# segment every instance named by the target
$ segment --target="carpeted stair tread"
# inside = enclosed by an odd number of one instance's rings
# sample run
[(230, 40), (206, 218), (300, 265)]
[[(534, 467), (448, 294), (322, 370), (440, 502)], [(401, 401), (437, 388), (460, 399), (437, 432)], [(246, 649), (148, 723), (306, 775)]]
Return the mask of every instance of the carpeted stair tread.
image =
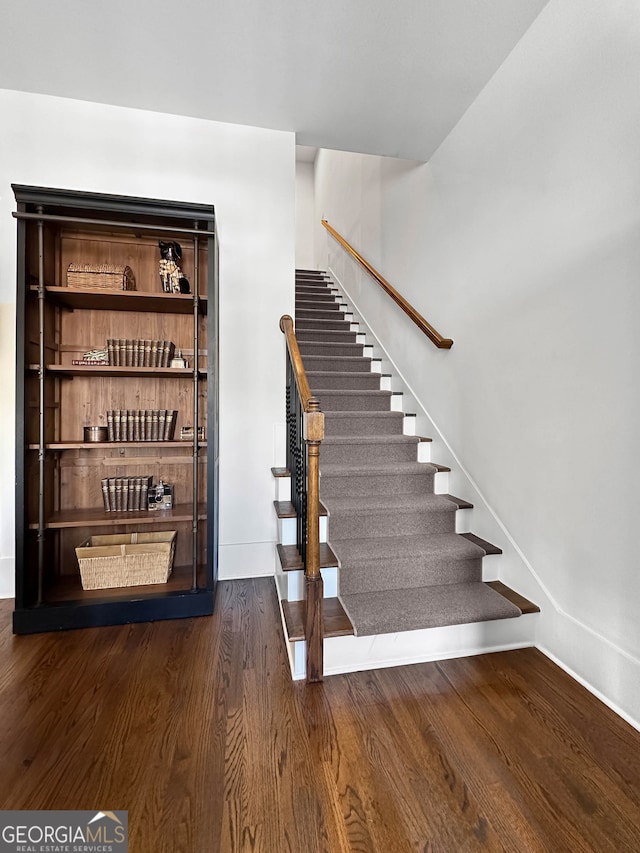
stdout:
[(379, 435), (381, 436), (371, 435), (327, 436), (322, 442), (322, 446), (331, 445), (381, 444), (385, 446), (389, 444), (411, 444), (417, 446), (420, 442), (429, 440), (419, 436), (399, 434), (400, 435)]
[(303, 358), (307, 355), (330, 356), (332, 357), (336, 355), (343, 356), (362, 356), (364, 353), (364, 345), (360, 343), (343, 343), (321, 342), (299, 342), (299, 350)]
[(376, 410), (364, 413), (356, 411), (351, 412), (337, 411), (331, 411), (325, 412), (325, 437), (355, 435), (363, 435), (379, 436), (389, 434), (403, 434), (404, 416), (402, 412)]
[(310, 384), (312, 379), (315, 383), (323, 378), (331, 378), (343, 376), (350, 378), (371, 378), (372, 376), (380, 380), (382, 374), (369, 371), (351, 371), (347, 372), (337, 371), (325, 371), (307, 370), (306, 374)]
[(311, 298), (330, 296), (334, 298), (341, 296), (337, 290), (325, 285), (321, 286), (312, 284), (309, 285), (297, 283), (295, 290), (295, 297), (303, 297), (307, 296)]
[(298, 319), (296, 321), (296, 334), (302, 330), (323, 332), (330, 331), (348, 331), (357, 332), (357, 329), (351, 329), (351, 322), (343, 319), (336, 319), (332, 320), (324, 319), (320, 320), (311, 318)]
[(373, 515), (386, 512), (421, 511), (455, 513), (458, 506), (445, 495), (426, 493), (428, 494), (374, 495), (339, 496), (327, 498), (325, 502), (330, 518), (338, 515), (342, 518), (359, 515)]
[(333, 371), (306, 371), (308, 381), (311, 389), (319, 394), (326, 391), (369, 390), (380, 390), (381, 374), (370, 371), (366, 372), (359, 372), (349, 371), (345, 372)]
[[(363, 389), (354, 391), (351, 389), (340, 389), (322, 388), (318, 387), (315, 392), (318, 395), (324, 394), (339, 397), (349, 398), (354, 395), (371, 398), (380, 397), (391, 398), (393, 392), (389, 390), (371, 389)], [(345, 409), (342, 411), (351, 411), (351, 409)]]
[(399, 433), (386, 435), (327, 436), (322, 443), (321, 454), (321, 467), (326, 464), (373, 465), (395, 462), (417, 462), (417, 449), (421, 439), (416, 436), (410, 436)]
[(417, 533), (399, 536), (371, 536), (367, 539), (355, 539), (348, 535), (346, 539), (332, 539), (332, 547), (340, 563), (340, 591), (345, 594), (449, 584), (481, 581), (484, 551), (453, 531), (436, 533)]
[(358, 636), (368, 636), (452, 625), (481, 622), (521, 616), (521, 610), (482, 582), (439, 585), (417, 588), (377, 591), (366, 593), (340, 594), (340, 598)]
[(386, 390), (313, 388), (314, 395), (318, 398), (321, 410), (326, 414), (332, 411), (355, 411), (359, 413), (374, 411), (390, 411), (393, 392)]
[(305, 301), (313, 302), (316, 304), (323, 304), (327, 303), (332, 304), (337, 304), (340, 300), (339, 294), (335, 291), (327, 289), (320, 290), (316, 289), (312, 291), (296, 289), (295, 298), (296, 307), (300, 302)]
[(337, 477), (351, 478), (360, 476), (369, 478), (373, 473), (383, 475), (390, 475), (395, 474), (407, 476), (420, 475), (427, 473), (434, 474), (438, 472), (438, 467), (432, 463), (424, 462), (395, 462), (397, 463), (378, 464), (374, 466), (360, 465), (347, 466), (342, 464), (338, 465), (327, 464), (321, 466), (321, 478)]
[(445, 496), (426, 491), (413, 495), (414, 489), (409, 492), (389, 493), (385, 488), (372, 493), (367, 489), (360, 493), (343, 495), (339, 490), (335, 496), (330, 493), (325, 502), (329, 511), (329, 535), (340, 540), (348, 538), (359, 539), (369, 539), (373, 537), (384, 537), (455, 532), (455, 515), (458, 507)]
[[(446, 556), (461, 560), (471, 559), (485, 556), (485, 550), (458, 533), (421, 534), (399, 537), (371, 537), (366, 544), (360, 541), (333, 539), (329, 530), (329, 535), (332, 549), (342, 564), (390, 560), (398, 556), (433, 558), (440, 556)], [(327, 507), (330, 513), (330, 501), (326, 500)]]
[(354, 466), (346, 466), (342, 464), (321, 464), (320, 493), (323, 500), (333, 497), (343, 497), (387, 494), (391, 496), (434, 493), (434, 478), (437, 468), (429, 463), (407, 462), (393, 462), (382, 464), (370, 464)]
[(300, 308), (296, 309), (296, 322), (301, 319), (316, 319), (320, 320), (324, 319), (329, 320), (344, 320), (346, 312), (336, 306), (336, 309), (326, 307), (321, 309), (319, 308)]
[[(298, 329), (296, 335), (298, 342), (317, 342), (332, 341), (338, 343), (357, 343), (357, 331), (348, 329), (342, 330), (332, 330)], [(306, 371), (308, 376), (310, 371)]]
[[(332, 298), (316, 299), (305, 299), (303, 294), (295, 297), (295, 311), (297, 320), (304, 318), (305, 315), (299, 313), (300, 311), (309, 312), (313, 311), (318, 312), (330, 311), (337, 314), (344, 313), (351, 313), (350, 308), (339, 300), (335, 294), (326, 294)], [(314, 318), (312, 313), (311, 318)]]
[(339, 372), (351, 371), (358, 372), (365, 371), (371, 367), (373, 361), (370, 357), (358, 356), (334, 356), (332, 359), (322, 355), (308, 355), (304, 357), (305, 365), (311, 370), (316, 369), (329, 370), (334, 369)]

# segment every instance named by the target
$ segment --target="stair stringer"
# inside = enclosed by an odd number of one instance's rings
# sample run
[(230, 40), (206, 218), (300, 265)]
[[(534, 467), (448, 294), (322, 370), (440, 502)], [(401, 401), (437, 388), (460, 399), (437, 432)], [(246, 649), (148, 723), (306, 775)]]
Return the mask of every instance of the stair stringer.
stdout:
[[(548, 610), (557, 610), (557, 604), (553, 600), (512, 536), (488, 502), (480, 488), (462, 464), (451, 445), (422, 402), (417, 396), (388, 352), (381, 343), (352, 298), (348, 289), (329, 264), (327, 269), (340, 301), (348, 304), (353, 320), (364, 334), (375, 358), (380, 360), (381, 372), (392, 376), (391, 389), (402, 393), (405, 412), (410, 411), (415, 412), (415, 434), (431, 436), (432, 440), (429, 450), (430, 458), (450, 468), (447, 491), (464, 497), (473, 503), (473, 508), (464, 512), (464, 531), (471, 530), (481, 538), (499, 545), (503, 553), (498, 556), (484, 556), (483, 561), (483, 581), (500, 580), (540, 606), (541, 616)], [(535, 624), (539, 620), (530, 614)], [(518, 623), (519, 619), (505, 621)], [(358, 269), (354, 274), (362, 274)]]

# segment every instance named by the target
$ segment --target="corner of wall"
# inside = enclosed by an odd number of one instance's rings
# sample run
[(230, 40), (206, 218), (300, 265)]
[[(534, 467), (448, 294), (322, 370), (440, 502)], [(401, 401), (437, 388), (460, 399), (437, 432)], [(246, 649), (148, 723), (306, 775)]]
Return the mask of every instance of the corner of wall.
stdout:
[(14, 598), (15, 594), (15, 585), (14, 581), (15, 575), (15, 561), (13, 557), (0, 557), (0, 599), (10, 598)]

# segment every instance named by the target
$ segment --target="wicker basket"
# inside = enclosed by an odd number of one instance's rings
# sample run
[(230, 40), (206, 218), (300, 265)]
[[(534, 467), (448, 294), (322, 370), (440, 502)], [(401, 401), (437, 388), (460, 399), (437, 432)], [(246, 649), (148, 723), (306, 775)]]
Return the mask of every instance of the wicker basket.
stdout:
[(79, 564), (83, 590), (100, 589), (162, 583), (166, 583), (172, 570), (177, 532), (173, 531), (93, 536), (75, 549)]
[(67, 269), (67, 286), (71, 288), (121, 290), (130, 291), (136, 289), (134, 274), (129, 266), (120, 266), (109, 264), (94, 265), (88, 264), (72, 264)]

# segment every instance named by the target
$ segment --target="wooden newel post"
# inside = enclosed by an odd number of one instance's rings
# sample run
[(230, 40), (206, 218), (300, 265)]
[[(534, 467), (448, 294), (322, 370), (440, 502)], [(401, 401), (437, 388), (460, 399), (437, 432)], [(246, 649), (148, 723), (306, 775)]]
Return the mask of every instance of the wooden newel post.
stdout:
[(319, 454), (321, 441), (324, 436), (324, 416), (319, 410), (318, 400), (312, 399), (309, 403), (309, 410), (304, 417), (304, 435), (307, 446), (307, 557), (305, 570), (306, 584), (306, 617), (305, 628), (306, 650), (306, 682), (320, 682), (323, 678), (323, 582), (320, 569), (319, 500)]

